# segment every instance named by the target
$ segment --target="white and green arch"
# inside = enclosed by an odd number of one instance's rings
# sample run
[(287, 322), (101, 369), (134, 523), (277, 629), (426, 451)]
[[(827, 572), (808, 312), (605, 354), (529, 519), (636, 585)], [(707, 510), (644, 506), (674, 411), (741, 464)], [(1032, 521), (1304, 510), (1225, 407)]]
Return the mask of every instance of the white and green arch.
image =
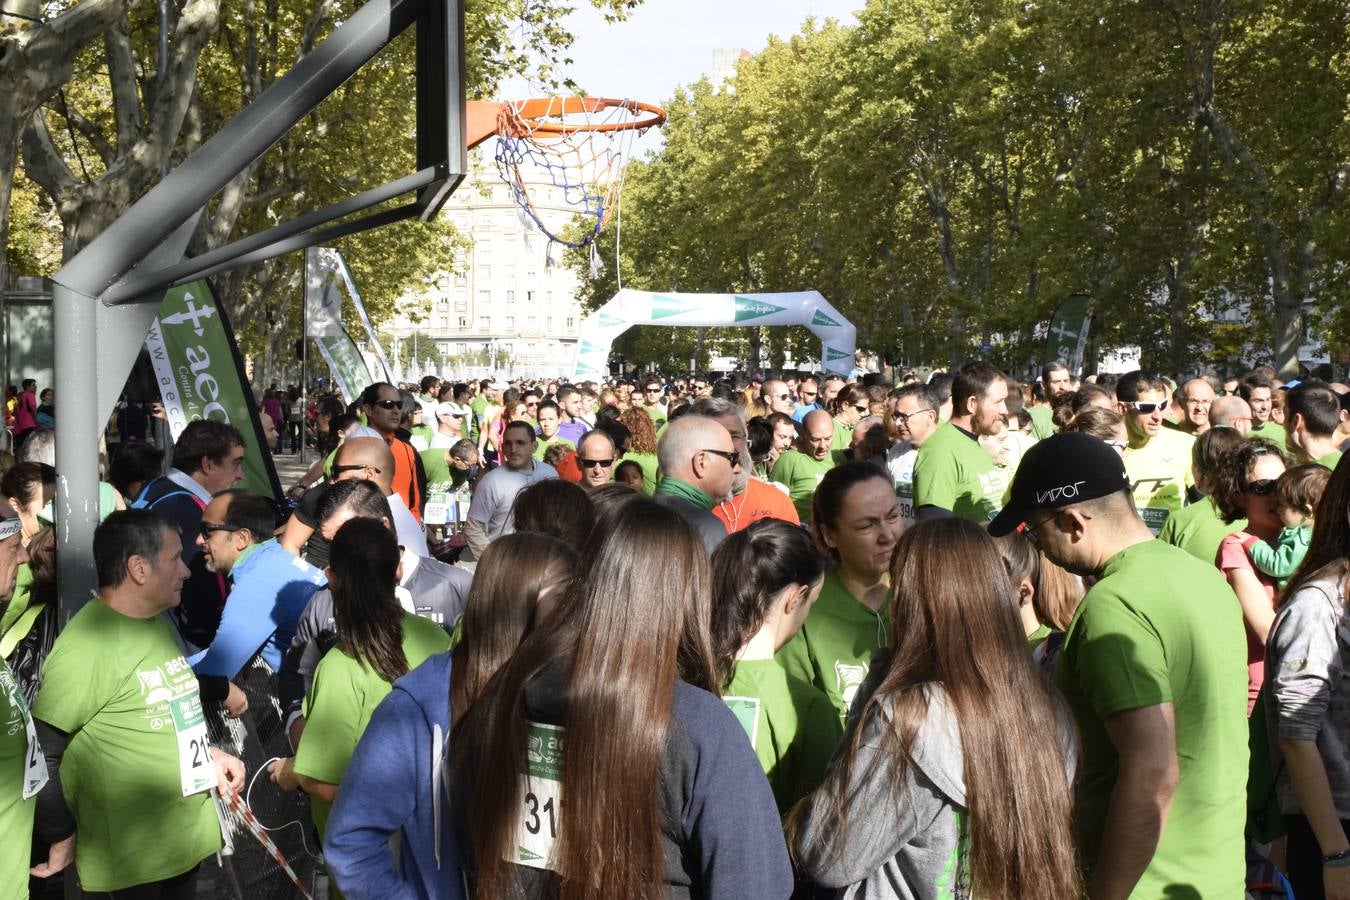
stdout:
[(856, 345), (856, 328), (816, 291), (776, 293), (723, 294), (651, 292), (624, 289), (597, 311), (584, 319), (580, 326), (574, 371), (576, 380), (601, 380), (608, 375), (608, 359), (613, 342), (632, 326), (645, 325), (715, 327), (803, 325), (822, 341), (821, 361), (823, 370), (848, 376), (853, 370)]

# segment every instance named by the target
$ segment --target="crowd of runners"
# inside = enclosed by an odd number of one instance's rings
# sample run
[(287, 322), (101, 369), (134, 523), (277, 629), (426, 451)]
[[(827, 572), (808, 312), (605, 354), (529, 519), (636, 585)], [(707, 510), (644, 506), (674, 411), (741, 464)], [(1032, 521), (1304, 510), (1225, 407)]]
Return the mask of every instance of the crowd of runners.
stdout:
[[(1350, 622), (1345, 618), (1350, 561), (1350, 386), (1279, 380), (1272, 371), (1171, 380), (1145, 371), (1078, 379), (1060, 362), (1024, 384), (977, 360), (948, 372), (746, 378), (657, 377), (600, 384), (557, 381), (374, 384), (352, 404), (324, 396), (311, 410), (321, 453), (282, 501), (241, 489), (246, 438), (226, 422), (194, 421), (170, 444), (123, 438), (105, 467), (103, 518), (92, 545), (99, 592), (64, 624), (56, 601), (53, 449), (60, 423), (34, 424), (0, 459), (0, 900), (50, 893), (64, 878), (92, 897), (193, 898), (204, 868), (256, 838), (272, 846), (283, 895), (309, 888), (305, 863), (321, 854), (332, 895), (361, 900), (416, 898), (1130, 898), (1350, 897)], [(251, 809), (283, 802), (303, 811), (299, 824), (257, 820)]]

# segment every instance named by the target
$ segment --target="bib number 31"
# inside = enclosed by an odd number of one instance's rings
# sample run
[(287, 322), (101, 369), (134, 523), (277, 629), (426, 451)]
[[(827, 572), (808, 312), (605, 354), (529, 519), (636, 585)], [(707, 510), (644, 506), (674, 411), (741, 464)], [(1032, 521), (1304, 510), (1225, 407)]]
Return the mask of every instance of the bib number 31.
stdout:
[(532, 722), (529, 728), (523, 804), (516, 830), (515, 853), (512, 862), (538, 869), (556, 870), (553, 857), (559, 831), (562, 788), (562, 727)]

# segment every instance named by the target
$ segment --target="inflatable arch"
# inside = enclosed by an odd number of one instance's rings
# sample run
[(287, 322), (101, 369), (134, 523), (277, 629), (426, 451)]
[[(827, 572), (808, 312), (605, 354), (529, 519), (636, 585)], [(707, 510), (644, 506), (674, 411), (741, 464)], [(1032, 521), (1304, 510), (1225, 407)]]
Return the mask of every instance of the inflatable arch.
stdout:
[(576, 381), (601, 380), (609, 375), (608, 360), (613, 342), (630, 328), (639, 325), (714, 327), (801, 325), (812, 331), (822, 342), (821, 364), (824, 371), (849, 376), (855, 368), (856, 328), (816, 291), (735, 294), (661, 293), (623, 289), (602, 307), (581, 322), (574, 369)]

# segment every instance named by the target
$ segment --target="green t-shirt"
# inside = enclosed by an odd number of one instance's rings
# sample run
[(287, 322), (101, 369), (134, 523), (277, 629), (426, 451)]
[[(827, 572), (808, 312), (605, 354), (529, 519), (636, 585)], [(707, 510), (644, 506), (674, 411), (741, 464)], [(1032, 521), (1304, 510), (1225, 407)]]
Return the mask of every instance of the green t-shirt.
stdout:
[(626, 461), (630, 460), (638, 464), (643, 472), (643, 493), (649, 496), (653, 495), (660, 479), (658, 457), (653, 453), (643, 453), (629, 450), (622, 455), (621, 460)]
[(833, 423), (833, 435), (831, 449), (836, 454), (841, 452), (850, 448), (852, 439), (852, 429), (845, 426), (838, 420), (834, 418)]
[(833, 451), (823, 461), (793, 448), (781, 453), (770, 472), (769, 480), (786, 486), (801, 523), (810, 522), (812, 515), (812, 502), (815, 491), (823, 478), (837, 463), (837, 454)]
[(470, 418), (467, 436), (476, 443), (481, 428), (484, 424), (482, 420), (490, 402), (486, 394), (475, 394), (469, 405), (472, 414)]
[(221, 836), (210, 789), (183, 797), (177, 720), (201, 711), (198, 681), (184, 658), (170, 624), (162, 615), (143, 620), (126, 616), (95, 599), (81, 608), (57, 639), (43, 668), (43, 683), (33, 708), (33, 716), (72, 736), (59, 766), (63, 793), (77, 823), (76, 864), (82, 885), (86, 891), (109, 892), (181, 875), (221, 847)]
[(836, 572), (830, 572), (825, 577), (820, 596), (812, 607), (802, 628), (776, 655), (776, 659), (789, 675), (806, 682), (824, 692), (837, 711), (841, 727), (845, 722), (850, 705), (867, 675), (872, 657), (877, 650), (890, 644), (890, 627), (886, 605), (875, 612), (853, 597), (842, 584)]
[(464, 483), (468, 477), (468, 471), (457, 469), (447, 463), (448, 448), (436, 448), (419, 452), (427, 480), (427, 495), (452, 491)]
[(538, 461), (543, 461), (545, 454), (549, 448), (555, 445), (560, 445), (565, 447), (570, 451), (574, 451), (576, 448), (574, 443), (560, 436), (556, 435), (549, 439), (537, 438), (537, 447), (533, 457)]
[(1334, 450), (1315, 460), (1316, 463), (1330, 470), (1334, 471), (1341, 459), (1343, 453), (1339, 450)]
[(1135, 446), (1133, 440), (1124, 453), (1124, 463), (1139, 514), (1155, 536), (1159, 534), (1169, 515), (1182, 509), (1185, 504), (1187, 489), (1192, 483), (1192, 451), (1195, 439), (1183, 432), (1162, 427), (1146, 444)]
[(25, 764), (28, 752), (28, 727), (31, 722), (26, 704), (16, 678), (4, 661), (0, 659), (0, 834), (6, 836), (0, 842), (0, 900), (25, 900), (28, 896), (28, 873), (36, 796), (23, 800)]
[(1288, 453), (1287, 434), (1283, 427), (1272, 420), (1268, 421), (1260, 426), (1253, 425), (1248, 437), (1259, 437), (1273, 442), (1284, 451)]
[(1216, 563), (1219, 547), (1224, 537), (1246, 527), (1246, 519), (1240, 519), (1231, 524), (1224, 523), (1211, 497), (1204, 497), (1198, 502), (1184, 507), (1168, 516), (1158, 536), (1161, 541), (1176, 546), (1202, 561), (1212, 565)]
[(668, 417), (667, 409), (658, 404), (656, 405), (648, 405), (644, 404), (640, 408), (647, 412), (653, 423), (659, 430), (667, 423)]
[(1103, 723), (1116, 713), (1169, 702), (1174, 708), (1179, 781), (1159, 846), (1131, 896), (1142, 899), (1167, 896), (1242, 897), (1244, 888), (1244, 841), (1248, 755), (1246, 640), (1241, 610), (1217, 568), (1155, 539), (1131, 546), (1110, 558), (1070, 622), (1054, 678), (1075, 717), (1081, 734), (1082, 756), (1074, 817), (1082, 862), (1090, 869), (1098, 858), (1109, 801), (1118, 773), (1118, 757)]
[(780, 813), (785, 813), (798, 800), (820, 786), (827, 763), (843, 733), (833, 704), (819, 689), (787, 672), (773, 659), (737, 661), (730, 684), (722, 691), (722, 699), (735, 714), (749, 737), (772, 788)]
[(1043, 403), (1026, 409), (1027, 414), (1031, 424), (1031, 432), (1037, 440), (1042, 440), (1054, 434), (1059, 430), (1053, 421), (1053, 411), (1051, 405)]
[[(304, 702), (305, 728), (293, 762), (295, 772), (321, 782), (340, 784), (356, 747), (376, 707), (392, 690), (391, 683), (335, 646), (321, 660), (315, 670), (313, 682)], [(402, 648), (411, 671), (432, 655), (449, 650), (449, 637), (441, 627), (430, 620), (406, 613), (402, 619)], [(316, 826), (322, 838), (331, 807), (327, 802), (313, 797), (311, 807)]]
[(997, 514), (1002, 504), (1002, 493), (1007, 481), (999, 477), (992, 457), (978, 442), (948, 422), (944, 422), (937, 428), (920, 449), (914, 470), (914, 500), (916, 512), (927, 505), (949, 510), (955, 515), (981, 525), (985, 524)]

